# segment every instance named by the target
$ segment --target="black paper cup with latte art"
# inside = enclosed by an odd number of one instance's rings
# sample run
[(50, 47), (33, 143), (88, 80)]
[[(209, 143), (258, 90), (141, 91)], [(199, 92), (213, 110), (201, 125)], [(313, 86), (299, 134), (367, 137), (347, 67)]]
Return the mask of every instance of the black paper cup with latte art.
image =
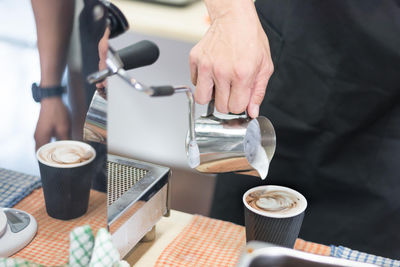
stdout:
[(66, 141), (59, 141), (47, 144), (39, 148), (36, 154), (38, 159), (47, 214), (55, 219), (67, 220), (79, 217), (86, 213), (88, 206), (91, 185), (93, 176), (92, 163), (96, 155), (95, 150), (89, 145), (85, 143), (77, 141)]
[(307, 202), (303, 195), (296, 191), (286, 187), (270, 185), (252, 188), (243, 195), (243, 202), (245, 206), (245, 218), (246, 238), (247, 242), (254, 240), (262, 241), (289, 248), (293, 248), (299, 233), (303, 219), (305, 210), (307, 206)]

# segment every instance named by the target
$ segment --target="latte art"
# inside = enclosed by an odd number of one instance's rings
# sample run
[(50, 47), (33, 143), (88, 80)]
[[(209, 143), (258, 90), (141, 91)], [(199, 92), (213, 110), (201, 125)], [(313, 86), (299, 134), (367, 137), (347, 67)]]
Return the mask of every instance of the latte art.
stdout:
[(75, 143), (69, 143), (61, 144), (61, 143), (56, 145), (52, 145), (45, 147), (39, 151), (38, 156), (42, 161), (48, 164), (64, 165), (66, 166), (70, 165), (77, 164), (87, 161), (93, 158), (94, 154), (90, 149), (82, 145), (79, 145)]
[(300, 199), (296, 196), (285, 191), (276, 190), (272, 191), (259, 190), (252, 192), (246, 196), (246, 201), (248, 205), (258, 210), (267, 212), (272, 213), (284, 213), (294, 209), (298, 207)]

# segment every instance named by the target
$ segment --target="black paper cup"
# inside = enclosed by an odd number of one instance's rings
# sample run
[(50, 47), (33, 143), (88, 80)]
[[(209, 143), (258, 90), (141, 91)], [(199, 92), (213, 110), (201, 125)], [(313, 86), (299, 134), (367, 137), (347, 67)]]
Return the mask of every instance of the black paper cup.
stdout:
[[(47, 144), (41, 147), (37, 152), (37, 157), (39, 164), (42, 185), (45, 201), (46, 210), (49, 216), (58, 219), (67, 220), (79, 217), (86, 213), (88, 206), (90, 190), (94, 174), (93, 168), (93, 161), (96, 156), (96, 151), (89, 145), (85, 143), (77, 141), (71, 141), (59, 141)], [(90, 159), (80, 163), (63, 165), (45, 162), (38, 154), (44, 149), (59, 145), (69, 145), (71, 144), (78, 145), (90, 151), (93, 155)]]
[[(292, 189), (286, 187), (270, 185), (265, 186), (258, 186), (247, 191), (243, 196), (243, 201), (245, 208), (245, 220), (246, 238), (247, 242), (255, 240), (266, 242), (289, 248), (293, 248), (299, 233), (303, 219), (305, 210), (307, 206), (307, 202), (303, 195)], [(247, 203), (246, 197), (251, 193), (258, 190), (275, 191), (283, 191), (295, 196), (299, 204), (297, 208), (289, 212), (285, 212), (281, 214), (277, 212), (268, 212), (259, 210), (254, 208)]]

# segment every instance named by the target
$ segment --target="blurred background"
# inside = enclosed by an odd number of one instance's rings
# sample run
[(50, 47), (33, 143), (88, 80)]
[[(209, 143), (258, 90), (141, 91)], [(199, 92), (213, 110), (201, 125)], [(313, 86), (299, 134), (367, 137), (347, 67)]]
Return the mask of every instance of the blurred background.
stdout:
[(40, 175), (35, 156), (35, 145), (33, 136), (40, 109), (40, 104), (34, 102), (32, 98), (31, 89), (31, 83), (39, 81), (40, 77), (39, 58), (36, 43), (36, 31), (34, 19), (30, 0), (15, 1), (11, 0), (0, 1), (0, 9), (2, 13), (0, 17), (0, 82), (1, 80), (0, 92), (1, 96), (0, 101), (0, 146), (1, 150), (0, 155), (0, 167), (18, 171), (29, 174)]

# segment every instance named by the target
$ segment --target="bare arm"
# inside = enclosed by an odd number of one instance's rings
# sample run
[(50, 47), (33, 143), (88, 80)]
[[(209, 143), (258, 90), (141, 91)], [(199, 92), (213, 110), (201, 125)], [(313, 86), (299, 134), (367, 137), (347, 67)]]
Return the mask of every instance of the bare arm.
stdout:
[[(40, 60), (41, 76), (40, 86), (44, 88), (54, 86), (60, 85), (63, 73), (65, 68), (69, 42), (72, 29), (74, 9), (74, 0), (31, 0), (36, 23), (38, 46)], [(68, 139), (70, 134), (70, 125), (68, 111), (60, 97), (45, 98), (41, 102), (41, 109), (35, 132), (36, 149), (50, 141), (51, 137), (55, 137), (59, 139)]]
[(264, 97), (267, 83), (273, 71), (273, 64), (271, 58), (268, 39), (261, 26), (252, 0), (204, 0), (211, 19), (211, 25), (208, 31), (198, 44), (193, 48), (190, 54), (190, 61), (192, 81), (196, 86), (195, 98), (197, 103), (206, 104), (211, 100), (214, 91), (217, 110), (224, 113), (230, 112), (235, 113), (240, 113), (247, 110), (251, 117), (258, 117), (259, 107)]

